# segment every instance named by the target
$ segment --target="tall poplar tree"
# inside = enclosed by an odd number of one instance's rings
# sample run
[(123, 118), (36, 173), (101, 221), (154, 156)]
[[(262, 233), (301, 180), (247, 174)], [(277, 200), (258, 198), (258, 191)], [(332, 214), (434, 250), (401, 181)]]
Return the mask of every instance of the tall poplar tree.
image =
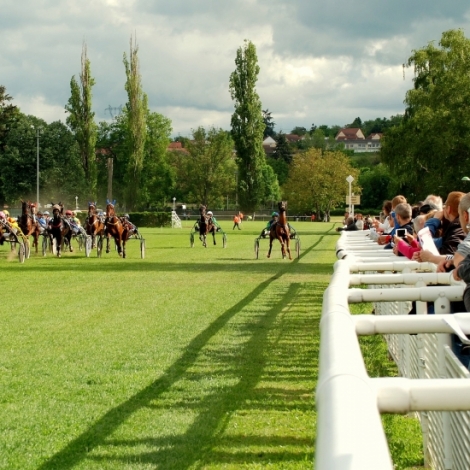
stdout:
[(265, 126), (263, 119), (262, 106), (261, 101), (256, 91), (255, 87), (260, 69), (258, 63), (256, 49), (252, 42), (245, 40), (244, 46), (238, 49), (235, 61), (236, 69), (231, 75), (229, 88), (235, 109), (231, 119), (231, 131), (237, 153), (238, 175), (238, 190), (240, 206), (244, 211), (254, 211), (262, 201), (264, 193), (263, 172), (266, 162), (264, 150), (262, 145)]
[(73, 75), (70, 83), (71, 89), (71, 95), (65, 108), (69, 114), (66, 120), (68, 125), (74, 134), (79, 147), (81, 161), (88, 187), (89, 197), (93, 199), (96, 198), (97, 188), (97, 167), (95, 150), (97, 135), (97, 128), (94, 118), (95, 114), (92, 110), (92, 91), (95, 81), (91, 75), (90, 61), (87, 56), (87, 47), (85, 42), (82, 47), (81, 63), (80, 85)]
[(125, 194), (125, 201), (126, 207), (130, 210), (134, 209), (139, 200), (139, 191), (144, 161), (147, 130), (146, 120), (148, 113), (148, 101), (147, 96), (142, 89), (138, 55), (138, 47), (135, 39), (131, 36), (130, 43), (130, 54), (128, 59), (125, 53), (123, 60), (127, 77), (125, 88), (128, 95), (128, 101), (126, 104), (126, 111), (129, 145), (129, 159), (127, 169), (127, 184)]

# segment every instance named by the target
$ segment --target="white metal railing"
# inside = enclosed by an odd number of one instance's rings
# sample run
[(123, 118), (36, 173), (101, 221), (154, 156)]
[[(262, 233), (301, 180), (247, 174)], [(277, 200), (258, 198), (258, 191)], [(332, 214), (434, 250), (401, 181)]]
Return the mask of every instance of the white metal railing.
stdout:
[[(435, 469), (466, 470), (470, 468), (470, 388), (469, 372), (451, 350), (451, 334), (457, 335), (464, 344), (470, 344), (465, 335), (470, 333), (470, 313), (450, 314), (450, 302), (462, 299), (464, 284), (455, 282), (450, 274), (433, 272), (433, 264), (415, 262), (397, 257), (367, 239), (367, 231), (343, 232), (337, 244), (337, 260), (330, 284), (324, 295), (321, 324), (320, 367), (316, 398), (318, 413), (317, 426), (316, 469), (393, 469), (380, 417), (380, 412), (397, 413), (417, 412), (422, 425), (425, 463)], [(401, 377), (391, 378), (370, 378), (367, 374), (359, 346), (357, 335), (384, 334), (390, 354), (396, 363)], [(374, 302), (375, 315), (350, 315), (349, 304), (355, 302)], [(427, 303), (433, 303), (436, 314), (427, 316)], [(417, 315), (408, 315), (411, 305), (410, 301), (415, 301)], [(367, 285), (369, 289), (350, 288), (358, 285)]]

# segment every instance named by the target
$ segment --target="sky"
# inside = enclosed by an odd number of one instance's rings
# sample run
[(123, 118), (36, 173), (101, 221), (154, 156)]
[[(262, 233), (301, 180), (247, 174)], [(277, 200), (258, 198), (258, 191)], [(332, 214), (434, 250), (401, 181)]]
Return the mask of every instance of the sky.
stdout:
[(413, 69), (403, 67), (413, 50), (422, 48), (432, 41), (438, 43), (443, 31), (460, 28), (470, 37), (470, 2), (466, 0), (357, 0), (353, 2), (333, 0), (113, 0), (0, 0), (0, 83), (23, 113), (35, 115), (49, 122), (66, 119), (64, 107), (70, 97), (70, 81), (73, 76), (79, 77), (82, 45), (86, 43), (95, 85), (93, 89), (93, 106), (97, 121), (110, 120), (127, 101), (123, 55), (129, 56), (131, 35), (137, 40), (143, 89), (147, 95), (151, 111), (160, 113), (172, 120), (172, 135), (191, 136), (191, 130), (200, 126), (230, 129), (230, 119), (234, 109), (229, 90), (229, 78), (235, 67), (236, 51), (248, 39), (256, 46), (260, 71), (256, 87), (264, 110), (270, 110), (277, 131), (289, 132), (296, 126), (310, 128), (312, 124), (345, 125), (360, 117), (363, 121), (403, 113), (405, 92), (412, 87)]

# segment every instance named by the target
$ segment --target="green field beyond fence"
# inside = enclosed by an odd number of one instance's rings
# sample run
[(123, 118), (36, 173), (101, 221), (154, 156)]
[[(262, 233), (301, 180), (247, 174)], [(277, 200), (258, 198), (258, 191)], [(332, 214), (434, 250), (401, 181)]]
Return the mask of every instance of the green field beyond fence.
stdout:
[(0, 469), (225, 469), (236, 468), (311, 469), (314, 458), (315, 422), (314, 390), (317, 377), (320, 315), (323, 292), (330, 280), (337, 236), (332, 223), (295, 223), (302, 245), (300, 259), (282, 261), (277, 241), (271, 259), (266, 259), (268, 240), (261, 240), (260, 259), (256, 260), (252, 246), (263, 225), (259, 222), (243, 222), (242, 231), (233, 231), (231, 222), (221, 222), (228, 237), (228, 248), (210, 245), (205, 250), (197, 238), (195, 248), (190, 248), (189, 233), (194, 221), (183, 222), (183, 229), (142, 229), (146, 242), (146, 258), (141, 260), (138, 240), (128, 241), (127, 259), (120, 259), (115, 251), (97, 258), (95, 252), (87, 259), (83, 252), (65, 253), (61, 259), (33, 254), (23, 265), (9, 253), (10, 245), (0, 247), (1, 305), (0, 381)]

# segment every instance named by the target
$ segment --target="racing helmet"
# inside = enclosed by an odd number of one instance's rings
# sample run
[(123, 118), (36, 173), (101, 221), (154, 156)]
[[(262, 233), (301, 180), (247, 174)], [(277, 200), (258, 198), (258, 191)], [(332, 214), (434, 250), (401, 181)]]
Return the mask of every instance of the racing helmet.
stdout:
[(5, 210), (3, 211), (6, 217), (9, 217), (10, 215), (9, 211), (7, 210)]
[(279, 214), (276, 212), (272, 212), (271, 216), (274, 217), (279, 217)]
[(207, 215), (212, 216), (213, 214), (213, 212), (212, 211), (208, 211), (207, 214)]
[(124, 214), (124, 218), (128, 219), (129, 218), (129, 214), (125, 213), (127, 214)]
[(6, 219), (5, 213), (2, 211), (0, 211), (0, 219)]
[(65, 213), (67, 216), (71, 216), (72, 215), (72, 211), (68, 210), (67, 209)]
[(42, 214), (45, 215), (49, 216), (50, 215), (49, 211), (46, 211)]

